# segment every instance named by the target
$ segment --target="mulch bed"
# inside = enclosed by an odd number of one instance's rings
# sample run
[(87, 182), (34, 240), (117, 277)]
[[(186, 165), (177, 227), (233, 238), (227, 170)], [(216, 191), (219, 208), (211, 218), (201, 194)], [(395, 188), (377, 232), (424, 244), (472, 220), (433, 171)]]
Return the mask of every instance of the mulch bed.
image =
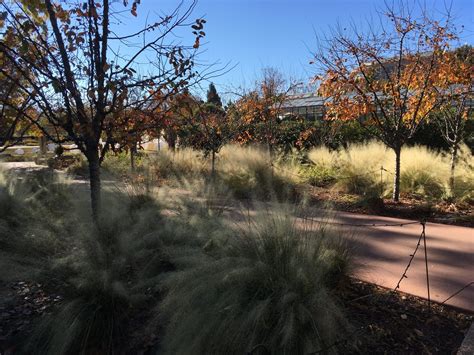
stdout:
[[(433, 303), (430, 308), (427, 301), (413, 296), (401, 293), (394, 293), (390, 290), (350, 278), (344, 289), (343, 303), (349, 320), (353, 326), (353, 331), (344, 339), (335, 344), (328, 345), (343, 354), (456, 354), (473, 319), (472, 314)], [(61, 301), (61, 297), (56, 295), (47, 295), (40, 285), (23, 282), (18, 282), (0, 286), (4, 289), (1, 296), (9, 298), (0, 307), (0, 354), (16, 354), (15, 345), (30, 333), (32, 325), (37, 318), (49, 312), (54, 304)], [(142, 334), (140, 342), (138, 331), (127, 340), (134, 344), (133, 348), (144, 354), (159, 348), (159, 337)], [(145, 323), (135, 325), (137, 330)]]
[(14, 282), (7, 284), (0, 283), (0, 295), (1, 299), (0, 308), (0, 354), (14, 354), (16, 345), (24, 341), (26, 335), (30, 334), (35, 320), (50, 311), (55, 304), (62, 301), (61, 295), (52, 295), (45, 292), (41, 284), (21, 281), (22, 282)]
[(456, 354), (473, 319), (472, 314), (434, 303), (429, 308), (428, 301), (411, 295), (396, 292), (371, 284), (356, 280), (352, 280), (344, 297), (344, 301), (348, 318), (355, 328), (346, 345), (342, 344), (342, 353), (367, 354)]

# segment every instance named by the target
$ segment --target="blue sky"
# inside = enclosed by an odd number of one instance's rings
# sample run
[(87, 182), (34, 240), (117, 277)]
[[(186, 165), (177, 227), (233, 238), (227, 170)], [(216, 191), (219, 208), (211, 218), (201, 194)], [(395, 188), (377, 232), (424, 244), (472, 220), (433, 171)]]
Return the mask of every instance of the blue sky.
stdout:
[[(310, 49), (316, 47), (315, 32), (320, 33), (338, 22), (342, 25), (346, 25), (353, 21), (362, 25), (365, 20), (375, 15), (376, 10), (382, 8), (385, 3), (381, 0), (199, 0), (192, 17), (204, 17), (207, 21), (205, 47), (200, 60), (211, 62), (231, 63), (236, 66), (231, 72), (213, 80), (220, 91), (227, 91), (239, 86), (251, 86), (258, 76), (262, 68), (268, 66), (276, 67), (288, 76), (297, 79), (309, 79), (312, 69), (308, 63), (310, 59)], [(474, 44), (474, 0), (445, 0), (425, 0), (427, 8), (435, 11), (442, 10), (447, 2), (452, 5), (452, 13), (456, 18), (457, 24), (464, 25), (462, 43)], [(152, 19), (154, 13), (166, 12), (170, 8), (176, 5), (178, 1), (168, 0), (142, 0), (139, 9), (139, 17), (136, 23), (142, 23), (147, 14)]]

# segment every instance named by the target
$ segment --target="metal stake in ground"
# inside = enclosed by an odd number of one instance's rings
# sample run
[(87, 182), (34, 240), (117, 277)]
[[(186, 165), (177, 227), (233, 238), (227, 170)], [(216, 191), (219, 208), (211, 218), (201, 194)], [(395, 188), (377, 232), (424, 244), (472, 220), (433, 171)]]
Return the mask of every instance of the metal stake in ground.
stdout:
[(430, 310), (431, 308), (430, 287), (429, 280), (428, 258), (427, 254), (426, 235), (426, 221), (422, 221), (421, 223), (423, 228), (422, 231), (424, 247), (425, 257), (426, 280), (427, 284), (427, 288), (428, 304)]
[(383, 188), (383, 170), (384, 170), (383, 166), (381, 166), (380, 171), (380, 180), (381, 196), (379, 197), (383, 198), (384, 189)]

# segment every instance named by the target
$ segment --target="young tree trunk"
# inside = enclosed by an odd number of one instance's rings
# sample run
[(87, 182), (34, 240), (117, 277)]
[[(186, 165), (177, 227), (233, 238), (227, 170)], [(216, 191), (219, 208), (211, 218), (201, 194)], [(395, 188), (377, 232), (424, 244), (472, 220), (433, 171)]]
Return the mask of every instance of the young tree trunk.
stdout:
[(90, 151), (87, 155), (89, 170), (90, 189), (91, 201), (92, 214), (93, 220), (97, 223), (100, 215), (101, 205), (101, 185), (100, 168), (100, 164), (98, 152), (98, 148), (94, 151)]
[(395, 153), (396, 158), (395, 163), (394, 183), (393, 190), (392, 199), (397, 202), (399, 201), (400, 189), (400, 167), (401, 151), (401, 147), (397, 147), (393, 149)]
[(213, 150), (211, 154), (211, 176), (212, 180), (214, 180), (215, 174), (215, 151)]
[(40, 155), (43, 156), (47, 154), (47, 140), (45, 136), (43, 135), (41, 135), (39, 139)]
[(132, 173), (135, 172), (136, 166), (135, 161), (136, 151), (136, 147), (131, 147), (130, 152), (130, 157), (131, 171)]
[(271, 161), (269, 161), (271, 172), (271, 177), (273, 180), (274, 174), (274, 159), (273, 161), (274, 152), (272, 144), (268, 142), (267, 144), (268, 148), (269, 160)]
[(455, 184), (455, 168), (456, 168), (459, 145), (457, 141), (457, 139), (451, 148), (451, 157), (450, 176), (449, 185), (451, 194), (455, 193), (454, 192)]
[(174, 152), (176, 148), (176, 142), (177, 138), (174, 132), (165, 132), (165, 139), (168, 145), (168, 148), (172, 151)]

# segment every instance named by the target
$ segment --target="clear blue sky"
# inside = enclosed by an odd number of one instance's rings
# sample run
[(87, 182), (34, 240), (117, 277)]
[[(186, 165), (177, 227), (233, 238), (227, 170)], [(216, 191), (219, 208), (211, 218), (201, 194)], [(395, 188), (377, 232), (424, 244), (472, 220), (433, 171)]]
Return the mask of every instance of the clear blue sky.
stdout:
[[(203, 16), (207, 21), (205, 47), (201, 59), (210, 62), (218, 61), (237, 66), (231, 72), (213, 80), (220, 91), (226, 91), (229, 87), (248, 86), (252, 85), (263, 67), (269, 66), (276, 67), (291, 78), (306, 79), (311, 76), (311, 68), (308, 64), (310, 57), (309, 48), (315, 47), (315, 31), (319, 33), (338, 22), (342, 25), (348, 24), (352, 21), (361, 24), (385, 4), (382, 0), (199, 0), (193, 18)], [(462, 43), (474, 44), (474, 0), (452, 0), (452, 13), (456, 18), (457, 24), (464, 25)], [(175, 0), (142, 0), (139, 10), (140, 15), (137, 20), (142, 22), (147, 13), (152, 18), (152, 12), (163, 12), (179, 3)], [(424, 0), (429, 9), (442, 10), (450, 0)]]

